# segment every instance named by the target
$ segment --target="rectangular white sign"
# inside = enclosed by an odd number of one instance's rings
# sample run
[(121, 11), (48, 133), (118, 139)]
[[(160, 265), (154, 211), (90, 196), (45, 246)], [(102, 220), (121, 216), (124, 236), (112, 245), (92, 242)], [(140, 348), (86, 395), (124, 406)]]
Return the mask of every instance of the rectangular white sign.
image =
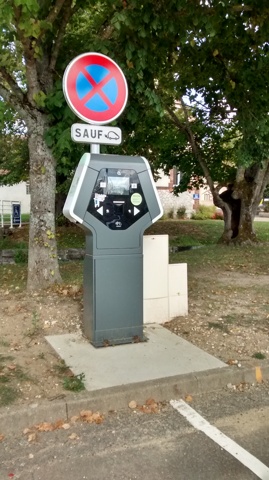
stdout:
[(122, 140), (122, 133), (120, 128), (116, 127), (103, 126), (86, 124), (75, 123), (71, 127), (71, 139), (76, 142), (85, 143), (89, 143), (109, 145), (120, 145)]

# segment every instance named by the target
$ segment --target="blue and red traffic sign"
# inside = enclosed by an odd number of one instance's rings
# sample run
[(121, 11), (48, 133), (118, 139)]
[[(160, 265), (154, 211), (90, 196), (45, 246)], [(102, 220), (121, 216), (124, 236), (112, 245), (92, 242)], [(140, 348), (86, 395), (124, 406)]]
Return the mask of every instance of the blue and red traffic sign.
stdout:
[(106, 56), (98, 53), (86, 53), (76, 57), (66, 68), (63, 79), (63, 89), (66, 100), (70, 107), (77, 116), (88, 123), (100, 125), (111, 122), (121, 114), (125, 107), (128, 96), (128, 89), (125, 77), (121, 69), (113, 60)]

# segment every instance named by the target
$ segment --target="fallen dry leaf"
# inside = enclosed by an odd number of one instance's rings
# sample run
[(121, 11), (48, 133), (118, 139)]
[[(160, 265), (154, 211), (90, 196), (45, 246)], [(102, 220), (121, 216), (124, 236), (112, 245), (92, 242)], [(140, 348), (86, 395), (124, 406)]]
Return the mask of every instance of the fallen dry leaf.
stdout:
[(35, 427), (38, 431), (42, 432), (53, 431), (55, 428), (53, 424), (48, 422), (42, 422), (42, 423), (35, 425)]
[(146, 405), (138, 406), (138, 409), (144, 413), (150, 414), (151, 413), (159, 413), (160, 410), (158, 405), (156, 402), (149, 405)]
[(63, 419), (57, 421), (53, 424), (54, 430), (62, 428), (63, 424), (65, 423), (64, 420), (61, 420)]
[(0, 434), (0, 441), (3, 441), (5, 437), (3, 434)]
[(233, 359), (229, 359), (226, 363), (229, 365), (237, 365), (238, 364), (238, 360)]
[(66, 430), (70, 428), (70, 424), (66, 423), (65, 423), (60, 427), (65, 430)]
[(191, 395), (187, 395), (185, 398), (185, 401), (189, 403), (191, 403), (193, 401), (193, 397)]
[(99, 424), (103, 422), (104, 418), (105, 417), (98, 412), (97, 412), (93, 414), (92, 417), (92, 421), (97, 424)]
[(80, 413), (80, 417), (85, 418), (83, 417), (88, 417), (92, 416), (92, 413), (94, 413), (90, 410), (82, 410)]
[(80, 417), (75, 415), (71, 417), (70, 422), (73, 423), (77, 422), (78, 421)]
[(80, 413), (80, 418), (85, 422), (90, 423), (94, 423), (99, 424), (103, 422), (104, 418), (104, 416), (98, 412), (93, 413), (91, 410), (82, 410)]
[(152, 406), (143, 405), (142, 406), (138, 406), (138, 408), (141, 412), (146, 413), (153, 413), (153, 411), (151, 407)]
[(32, 432), (34, 433), (30, 433), (28, 437), (28, 442), (32, 442), (36, 440), (37, 436), (36, 432)]
[(75, 433), (73, 432), (72, 434), (67, 437), (71, 440), (75, 440), (79, 439), (79, 436)]
[(148, 398), (150, 399), (147, 399), (145, 403), (147, 404), (145, 405), (155, 405), (156, 403), (156, 401), (152, 398)]
[(151, 413), (159, 413), (160, 411), (160, 404), (153, 399), (154, 398), (150, 398), (146, 400), (145, 404), (141, 405), (137, 404), (137, 402), (133, 400), (134, 401), (129, 402), (129, 408), (133, 409), (132, 410), (136, 409), (144, 413), (150, 414)]

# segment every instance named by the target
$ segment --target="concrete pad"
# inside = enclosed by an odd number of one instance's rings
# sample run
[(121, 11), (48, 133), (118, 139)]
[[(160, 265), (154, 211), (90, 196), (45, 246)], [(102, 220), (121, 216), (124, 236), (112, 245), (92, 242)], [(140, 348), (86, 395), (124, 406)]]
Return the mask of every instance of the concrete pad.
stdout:
[(48, 336), (45, 338), (49, 343), (70, 368), (75, 375), (85, 373), (85, 386), (88, 391), (93, 391), (118, 386), (125, 385), (179, 375), (204, 371), (218, 368), (227, 367), (227, 365), (214, 357), (176, 335), (160, 325), (152, 324), (145, 327), (145, 335), (148, 341), (140, 343), (98, 348), (93, 347), (86, 339), (79, 334), (68, 334)]

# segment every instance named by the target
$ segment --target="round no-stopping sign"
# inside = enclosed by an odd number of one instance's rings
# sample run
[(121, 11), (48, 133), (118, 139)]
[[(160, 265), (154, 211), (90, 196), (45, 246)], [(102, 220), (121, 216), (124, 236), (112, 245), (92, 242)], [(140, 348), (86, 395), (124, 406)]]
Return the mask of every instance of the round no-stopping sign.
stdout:
[(111, 122), (121, 114), (125, 107), (128, 96), (128, 89), (125, 77), (121, 69), (113, 60), (106, 56), (98, 53), (86, 53), (74, 58), (66, 68), (63, 79), (63, 90), (66, 100), (70, 107), (77, 116), (88, 123), (100, 125)]

